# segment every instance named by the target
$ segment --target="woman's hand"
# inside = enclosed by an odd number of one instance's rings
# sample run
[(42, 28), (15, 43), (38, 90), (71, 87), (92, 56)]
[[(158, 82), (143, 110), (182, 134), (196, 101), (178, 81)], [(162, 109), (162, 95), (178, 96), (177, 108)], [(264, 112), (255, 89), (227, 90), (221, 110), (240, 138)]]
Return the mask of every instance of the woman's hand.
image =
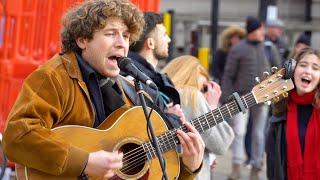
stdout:
[(222, 92), (220, 87), (217, 83), (213, 81), (209, 81), (206, 85), (207, 85), (207, 90), (204, 94), (205, 97), (208, 103), (211, 108), (211, 110), (215, 109), (217, 106), (219, 102), (219, 100), (221, 96)]
[(169, 113), (174, 114), (179, 117), (182, 124), (186, 122), (186, 119), (183, 111), (182, 110), (181, 106), (178, 104), (173, 105), (173, 103), (169, 103), (166, 108), (165, 111), (165, 113)]

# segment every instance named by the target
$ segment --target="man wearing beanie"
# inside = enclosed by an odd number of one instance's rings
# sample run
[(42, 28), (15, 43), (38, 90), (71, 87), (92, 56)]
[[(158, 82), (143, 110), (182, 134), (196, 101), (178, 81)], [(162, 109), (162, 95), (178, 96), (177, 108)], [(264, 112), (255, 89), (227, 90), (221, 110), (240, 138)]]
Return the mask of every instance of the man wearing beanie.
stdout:
[(260, 28), (261, 26), (262, 28), (262, 25), (260, 21), (260, 20), (255, 17), (251, 16), (248, 16), (246, 20), (246, 29), (248, 34)]
[[(270, 71), (270, 65), (266, 57), (264, 49), (264, 28), (259, 19), (249, 16), (246, 20), (246, 25), (247, 37), (231, 48), (228, 56), (224, 73), (222, 79), (222, 101), (226, 102), (229, 98), (232, 92), (238, 92), (241, 96), (250, 92), (256, 83), (255, 81), (255, 77), (262, 77), (264, 71)], [(241, 175), (241, 165), (245, 162), (244, 139), (246, 132), (246, 128), (249, 117), (252, 119), (251, 156), (250, 163), (252, 166), (250, 177), (251, 180), (259, 179), (258, 173), (261, 169), (264, 151), (264, 129), (268, 114), (269, 106), (262, 104), (264, 105), (258, 105), (251, 108), (244, 114), (239, 114), (230, 119), (231, 125), (235, 133), (235, 137), (232, 146), (232, 171), (228, 179), (240, 179)]]

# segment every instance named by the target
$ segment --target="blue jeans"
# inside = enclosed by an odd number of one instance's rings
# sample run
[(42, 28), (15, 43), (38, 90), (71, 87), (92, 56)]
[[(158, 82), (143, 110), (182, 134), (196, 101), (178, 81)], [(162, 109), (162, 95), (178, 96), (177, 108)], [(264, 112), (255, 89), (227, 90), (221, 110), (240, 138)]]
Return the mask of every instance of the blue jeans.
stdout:
[(269, 106), (262, 104), (251, 107), (245, 114), (241, 113), (231, 118), (230, 124), (234, 131), (235, 137), (231, 147), (233, 156), (232, 158), (233, 164), (240, 164), (244, 163), (246, 157), (245, 154), (244, 140), (246, 132), (247, 123), (250, 115), (252, 122), (251, 145), (251, 163), (253, 167), (260, 169), (262, 165), (265, 143), (265, 135), (264, 131), (268, 116)]

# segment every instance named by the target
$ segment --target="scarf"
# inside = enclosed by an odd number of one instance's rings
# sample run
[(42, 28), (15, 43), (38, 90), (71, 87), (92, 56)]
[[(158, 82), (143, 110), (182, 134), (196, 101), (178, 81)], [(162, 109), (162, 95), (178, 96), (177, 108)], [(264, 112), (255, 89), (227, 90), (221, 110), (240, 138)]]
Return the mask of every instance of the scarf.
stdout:
[(320, 154), (319, 150), (320, 146), (320, 109), (313, 108), (312, 114), (309, 120), (306, 132), (305, 139), (304, 155), (302, 157), (302, 152), (300, 147), (298, 121), (297, 105), (303, 105), (312, 104), (314, 97), (314, 93), (309, 93), (299, 96), (295, 90), (290, 95), (288, 107), (287, 120), (286, 128), (287, 158), (287, 172), (289, 180), (320, 180)]

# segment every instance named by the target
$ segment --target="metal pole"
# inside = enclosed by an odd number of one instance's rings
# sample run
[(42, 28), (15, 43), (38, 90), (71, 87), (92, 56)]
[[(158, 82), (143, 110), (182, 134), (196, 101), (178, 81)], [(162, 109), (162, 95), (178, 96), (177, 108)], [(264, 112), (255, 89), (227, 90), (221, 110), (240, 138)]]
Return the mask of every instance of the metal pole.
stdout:
[(175, 14), (174, 10), (169, 10), (168, 12), (171, 16), (171, 33), (170, 35), (171, 41), (169, 45), (169, 51), (168, 62), (173, 59), (173, 52), (175, 44), (174, 40), (175, 38), (175, 31), (174, 33), (175, 27)]
[(307, 22), (311, 22), (312, 20), (312, 0), (306, 0), (305, 7), (305, 21)]
[(212, 0), (211, 15), (211, 33), (211, 64), (209, 72), (210, 71), (212, 75), (213, 73), (213, 66), (217, 60), (216, 58), (217, 48), (217, 40), (218, 28), (219, 10), (219, 0)]

